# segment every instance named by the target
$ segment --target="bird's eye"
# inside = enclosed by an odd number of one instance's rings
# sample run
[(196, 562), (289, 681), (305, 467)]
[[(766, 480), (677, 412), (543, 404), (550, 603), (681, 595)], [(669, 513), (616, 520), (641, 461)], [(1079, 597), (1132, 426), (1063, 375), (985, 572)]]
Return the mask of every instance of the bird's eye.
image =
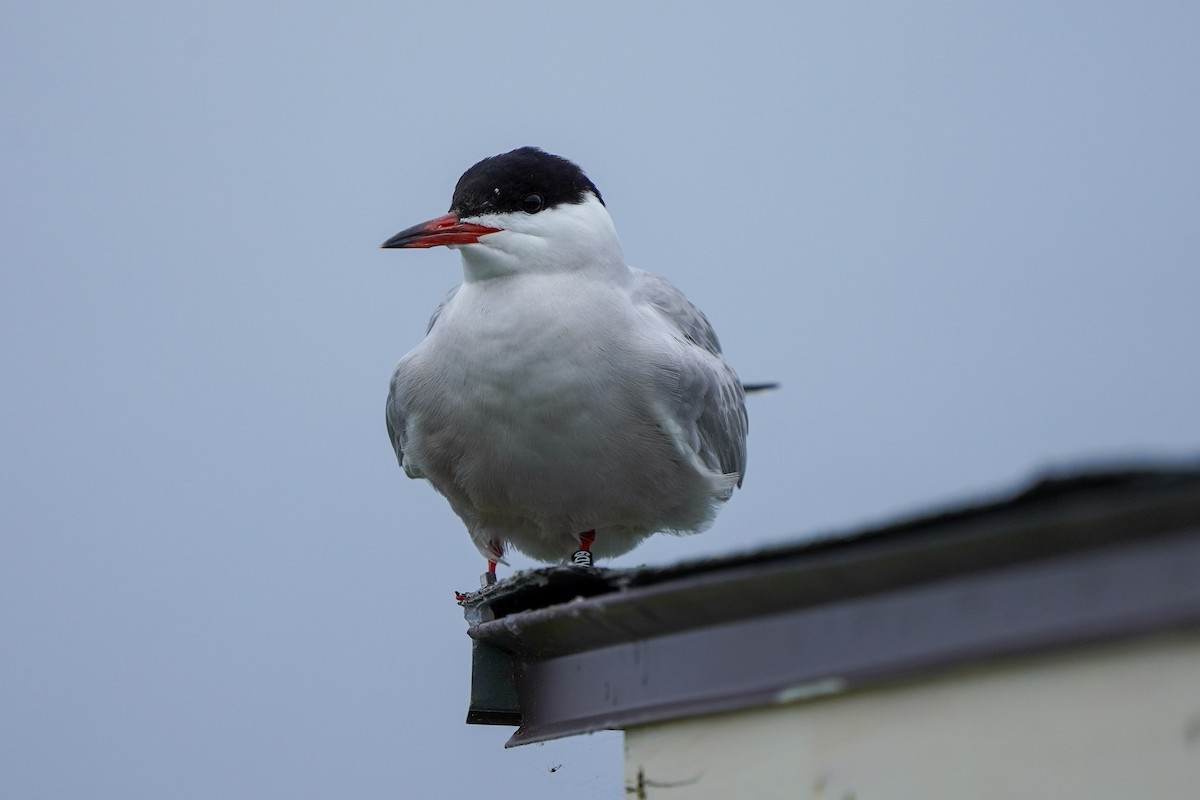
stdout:
[(527, 213), (534, 214), (543, 209), (543, 198), (538, 193), (532, 193), (523, 198), (521, 205), (522, 210)]

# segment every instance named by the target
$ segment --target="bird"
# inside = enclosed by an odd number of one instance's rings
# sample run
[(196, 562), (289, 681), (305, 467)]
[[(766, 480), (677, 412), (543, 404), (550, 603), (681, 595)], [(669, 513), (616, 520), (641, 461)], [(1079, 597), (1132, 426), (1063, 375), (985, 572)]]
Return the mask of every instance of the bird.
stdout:
[(575, 162), (535, 147), (523, 147), (478, 161), (458, 179), (448, 213), (406, 229), (383, 242), (383, 249), (447, 247), (460, 253), (464, 278), (434, 310), (423, 339), (396, 364), (386, 403), (386, 428), (400, 465), (408, 477), (427, 480), (450, 504), (488, 565), (483, 584), (495, 583), (496, 566), (512, 548), (538, 561), (592, 567), (592, 559), (621, 556), (656, 532), (683, 534), (705, 530), (745, 476), (748, 423), (743, 385), (725, 357), (707, 316), (667, 279), (627, 265), (613, 222), (600, 191)]

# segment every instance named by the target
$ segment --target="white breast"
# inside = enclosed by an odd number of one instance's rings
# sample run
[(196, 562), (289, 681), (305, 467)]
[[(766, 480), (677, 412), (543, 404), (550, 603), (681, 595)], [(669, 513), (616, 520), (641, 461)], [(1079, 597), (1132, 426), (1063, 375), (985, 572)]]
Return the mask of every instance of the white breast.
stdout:
[(631, 302), (627, 288), (610, 280), (588, 280), (575, 274), (523, 276), (463, 284), (423, 343), (401, 361), (394, 380), (395, 406), (407, 433), (403, 457), (408, 472), (428, 478), (463, 519), (482, 552), (489, 553), (492, 541), (511, 544), (535, 557), (554, 561), (569, 555), (582, 531), (597, 530), (596, 553), (601, 556), (625, 552), (654, 530), (697, 530), (711, 519), (714, 497), (711, 475), (701, 475), (663, 419), (679, 386), (670, 366), (675, 342), (661, 325), (647, 324), (646, 311)]

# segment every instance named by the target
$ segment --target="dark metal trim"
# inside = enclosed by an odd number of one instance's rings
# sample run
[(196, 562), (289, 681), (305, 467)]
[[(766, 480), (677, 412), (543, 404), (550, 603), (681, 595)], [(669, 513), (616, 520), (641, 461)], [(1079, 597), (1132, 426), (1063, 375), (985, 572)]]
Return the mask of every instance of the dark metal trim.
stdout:
[(654, 636), (845, 600), (859, 596), (1090, 549), (1178, 530), (1200, 523), (1200, 479), (1199, 475), (1181, 483), (1168, 481), (1151, 489), (1141, 486), (1084, 491), (1042, 502), (1007, 504), (932, 518), (921, 524), (907, 523), (866, 534), (660, 569), (581, 571), (559, 566), (522, 574), (479, 593), (468, 605), (469, 635), (528, 660), (539, 660)]
[(1110, 472), (1057, 478), (1001, 500), (880, 527), (754, 552), (654, 569), (622, 570), (551, 568), (523, 573), (474, 594), (464, 604), (475, 645), (470, 722), (522, 725), (509, 744), (520, 744), (582, 732), (795, 699), (924, 674), (947, 666), (1043, 649), (1200, 624), (1200, 470)]
[(511, 654), (482, 641), (476, 640), (472, 642), (472, 677), (470, 703), (466, 723), (471, 724), (500, 725), (520, 725), (522, 718), (521, 709), (513, 679)]
[(832, 605), (635, 641), (545, 660), (515, 659), (513, 672), (523, 721), (508, 745), (525, 744), (584, 732), (781, 702), (904, 678), (957, 664), (1127, 635), (1200, 624), (1200, 527), (1178, 535), (903, 589)]

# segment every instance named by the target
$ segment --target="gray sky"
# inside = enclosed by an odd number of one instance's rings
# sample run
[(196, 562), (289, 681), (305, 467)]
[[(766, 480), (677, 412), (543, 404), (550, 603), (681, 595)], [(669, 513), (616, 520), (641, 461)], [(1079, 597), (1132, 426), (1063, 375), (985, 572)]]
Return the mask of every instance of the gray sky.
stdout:
[(873, 521), (1002, 488), (1046, 465), (1131, 454), (1179, 456), (1200, 450), (1200, 47), (1197, 3), (779, 4), (738, 3), (719, 11), (688, 4), (456, 4), (58, 3), (10, 2), (0, 21), (0, 225), (5, 257), (0, 279), (0, 538), (0, 797), (29, 798), (470, 796), (494, 785), (499, 797), (620, 797), (621, 738), (612, 733), (504, 752), (509, 729), (464, 726), (470, 650), (452, 590), (474, 587), (483, 564), (441, 497), (397, 469), (383, 426), (383, 400), (393, 363), (420, 339), (430, 311), (461, 274), (455, 253), (378, 251), (377, 244), (404, 227), (444, 212), (459, 173), (482, 157), (532, 143), (580, 162), (605, 195), (631, 263), (667, 275), (707, 311), (744, 380), (781, 380), (784, 391), (752, 399), (747, 483), (705, 535), (659, 539), (615, 562), (619, 567), (720, 553)]

